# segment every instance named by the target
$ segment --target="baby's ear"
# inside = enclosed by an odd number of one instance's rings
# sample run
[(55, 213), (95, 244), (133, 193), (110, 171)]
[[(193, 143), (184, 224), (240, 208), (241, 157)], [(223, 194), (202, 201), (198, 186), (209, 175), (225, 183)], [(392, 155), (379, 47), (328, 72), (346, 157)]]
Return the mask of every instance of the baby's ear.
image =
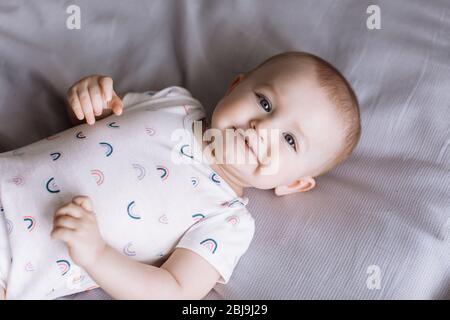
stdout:
[(296, 180), (292, 183), (291, 184), (286, 186), (286, 185), (278, 186), (274, 189), (275, 195), (280, 196), (290, 194), (298, 192), (304, 192), (312, 189), (315, 187), (316, 183), (315, 179), (311, 177), (307, 177), (302, 179)]

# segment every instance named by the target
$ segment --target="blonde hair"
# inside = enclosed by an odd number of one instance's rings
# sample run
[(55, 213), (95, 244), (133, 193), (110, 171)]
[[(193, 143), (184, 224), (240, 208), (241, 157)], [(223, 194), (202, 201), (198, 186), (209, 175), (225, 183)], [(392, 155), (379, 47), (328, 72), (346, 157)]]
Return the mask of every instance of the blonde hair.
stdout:
[(286, 59), (298, 59), (299, 62), (311, 62), (314, 67), (318, 83), (325, 91), (330, 99), (343, 117), (344, 129), (344, 146), (335, 156), (322, 167), (316, 177), (324, 174), (348, 157), (356, 147), (360, 139), (361, 133), (361, 124), (359, 107), (359, 103), (356, 95), (351, 86), (342, 74), (331, 64), (318, 56), (305, 52), (291, 51), (275, 55), (269, 58), (250, 71), (247, 75), (248, 76), (260, 68)]

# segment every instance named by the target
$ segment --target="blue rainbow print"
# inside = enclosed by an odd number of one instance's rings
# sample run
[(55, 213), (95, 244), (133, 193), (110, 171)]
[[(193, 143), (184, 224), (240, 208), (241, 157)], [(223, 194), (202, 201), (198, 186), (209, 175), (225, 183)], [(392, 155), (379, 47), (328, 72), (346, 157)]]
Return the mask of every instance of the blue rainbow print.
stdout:
[(64, 276), (70, 269), (71, 265), (69, 261), (62, 259), (61, 260), (57, 260), (57, 264), (62, 275)]
[(180, 152), (181, 154), (188, 157), (192, 159), (194, 158), (190, 152), (189, 153), (189, 149), (190, 145), (186, 144), (182, 146), (181, 145)]
[(167, 179), (169, 175), (169, 171), (167, 167), (161, 165), (157, 165), (157, 169), (160, 173), (160, 177), (162, 180), (166, 180)]
[(115, 122), (111, 122), (107, 124), (108, 127), (113, 128), (120, 128), (120, 126), (115, 124), (117, 123)]
[(76, 138), (80, 139), (84, 139), (87, 137), (82, 133), (84, 132), (80, 131), (76, 134)]
[(131, 242), (130, 242), (126, 244), (123, 249), (123, 253), (128, 256), (135, 256), (136, 254), (137, 253), (133, 250), (131, 250), (131, 246), (134, 244)]
[(228, 203), (228, 207), (236, 207), (245, 206), (245, 204), (241, 201), (239, 199), (235, 199), (233, 200)]
[(146, 175), (146, 171), (144, 167), (142, 165), (138, 164), (134, 163), (136, 164), (132, 164), (133, 167), (136, 171), (137, 172), (137, 176), (138, 180), (142, 180), (145, 176)]
[(61, 153), (59, 152), (53, 152), (55, 153), (51, 153), (50, 155), (53, 161), (55, 161), (59, 159), (61, 155)]
[(142, 217), (137, 214), (133, 213), (135, 206), (135, 201), (132, 201), (128, 204), (127, 209), (127, 213), (130, 218), (138, 220), (141, 219), (141, 218)]
[(34, 230), (36, 226), (36, 221), (34, 217), (30, 216), (24, 216), (23, 219), (27, 224), (27, 228), (30, 232)]
[(199, 182), (199, 179), (196, 177), (191, 177), (190, 180), (191, 178), (191, 182), (194, 188), (198, 186)]
[(61, 191), (58, 188), (58, 187), (54, 181), (54, 178), (52, 177), (47, 181), (46, 186), (47, 191), (51, 193), (58, 193)]
[(212, 253), (214, 254), (216, 251), (218, 246), (216, 241), (213, 239), (211, 237), (200, 242), (201, 245), (207, 249)]
[(205, 215), (201, 214), (202, 213), (199, 213), (192, 215), (192, 218), (197, 222), (205, 218)]
[(216, 174), (218, 173), (212, 172), (209, 177), (210, 180), (216, 184), (220, 184), (219, 176)]
[(106, 149), (106, 154), (105, 152), (106, 157), (108, 157), (112, 154), (113, 150), (113, 149), (112, 145), (106, 142), (101, 142), (99, 143), (102, 147), (103, 145)]

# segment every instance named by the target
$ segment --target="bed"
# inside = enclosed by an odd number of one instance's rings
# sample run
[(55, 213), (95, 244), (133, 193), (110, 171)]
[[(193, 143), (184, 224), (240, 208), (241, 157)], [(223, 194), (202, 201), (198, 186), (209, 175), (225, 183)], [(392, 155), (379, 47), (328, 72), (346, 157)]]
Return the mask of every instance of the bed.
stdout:
[[(110, 75), (118, 92), (157, 90), (170, 85), (184, 86), (202, 102), (209, 115), (236, 74), (247, 71), (273, 54), (293, 50), (309, 51), (332, 62), (351, 82), (360, 100), (363, 132), (360, 143), (352, 156), (327, 174), (318, 178), (316, 189), (302, 194), (277, 197), (270, 191), (247, 189), (245, 193), (250, 199), (248, 207), (256, 219), (256, 230), (252, 245), (240, 260), (228, 285), (218, 284), (204, 299), (450, 299), (450, 89), (450, 2), (445, 0), (422, 1), (416, 0), (376, 1), (356, 0), (334, 0), (156, 1), (109, 1), (105, 0), (49, 1), (2, 0), (0, 4), (0, 152), (5, 152), (31, 143), (68, 128), (70, 124), (63, 105), (65, 90), (80, 77), (96, 73)], [(81, 29), (70, 29), (67, 24), (72, 12), (67, 8), (74, 3), (81, 9)], [(109, 299), (108, 295), (99, 289), (63, 298), (68, 299)], [(373, 18), (369, 5), (377, 5), (380, 10), (381, 29), (370, 29), (366, 20)]]

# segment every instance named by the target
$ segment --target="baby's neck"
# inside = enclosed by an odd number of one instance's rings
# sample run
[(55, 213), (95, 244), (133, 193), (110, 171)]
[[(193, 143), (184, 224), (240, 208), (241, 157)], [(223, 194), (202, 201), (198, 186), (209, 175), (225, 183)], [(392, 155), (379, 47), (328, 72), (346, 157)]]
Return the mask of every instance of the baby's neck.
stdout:
[[(208, 157), (208, 160), (212, 169), (232, 188), (238, 197), (243, 197), (243, 187), (239, 183), (234, 181), (224, 170), (222, 165), (216, 163), (216, 159)], [(209, 122), (206, 118), (202, 118), (202, 136), (199, 142), (202, 146), (202, 154), (208, 156), (209, 154), (208, 152), (204, 152), (206, 147), (209, 145), (209, 142), (203, 140), (204, 132), (210, 128)]]

